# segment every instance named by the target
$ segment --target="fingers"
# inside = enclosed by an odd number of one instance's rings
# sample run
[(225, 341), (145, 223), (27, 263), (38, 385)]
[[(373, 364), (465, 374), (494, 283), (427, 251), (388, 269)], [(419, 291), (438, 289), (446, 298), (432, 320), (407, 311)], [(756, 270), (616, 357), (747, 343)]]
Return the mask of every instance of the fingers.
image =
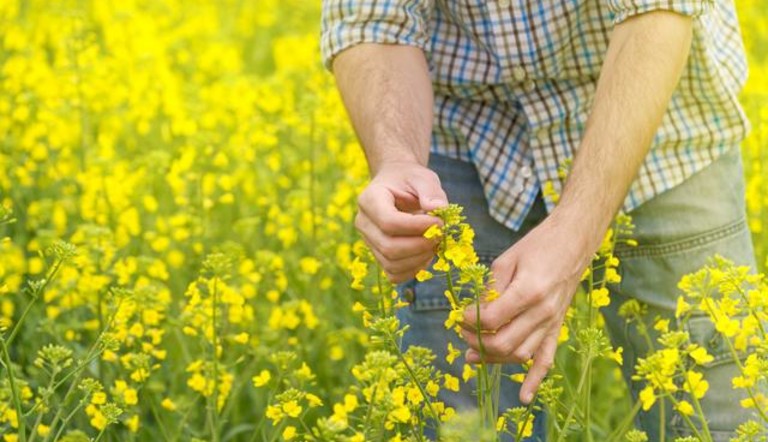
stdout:
[[(476, 352), (480, 352), (480, 337), (482, 340), (482, 349), (486, 357), (486, 362), (496, 361), (521, 363), (530, 359), (539, 342), (542, 340), (548, 329), (545, 324), (549, 318), (543, 318), (532, 310), (529, 314), (522, 316), (517, 320), (502, 328), (498, 332), (491, 334), (483, 334), (479, 337), (475, 332), (464, 329), (462, 335), (472, 349)], [(479, 355), (477, 361), (479, 362)]]
[(525, 404), (530, 403), (544, 378), (553, 365), (557, 346), (557, 340), (558, 334), (550, 331), (546, 336), (537, 350), (536, 350), (533, 363), (526, 376), (520, 391), (520, 400)]
[[(557, 334), (549, 332), (544, 338), (533, 356), (512, 361), (507, 358), (497, 356), (487, 355), (484, 359), (486, 363), (507, 363), (511, 362), (524, 363), (533, 358), (533, 362), (527, 373), (520, 390), (520, 399), (523, 404), (528, 404), (532, 401), (535, 394), (544, 379), (553, 365), (557, 347)], [(470, 348), (465, 355), (466, 362), (475, 364), (481, 361), (480, 355), (477, 350)]]
[(412, 214), (398, 210), (393, 192), (384, 185), (375, 185), (367, 188), (360, 196), (358, 200), (359, 209), (382, 233), (388, 237), (411, 236), (420, 236), (431, 226), (440, 222), (439, 218), (424, 214)]
[(434, 256), (435, 242), (422, 236), (429, 227), (442, 223), (438, 217), (427, 215), (422, 212), (447, 205), (447, 198), (435, 173), (421, 166), (405, 164), (380, 172), (358, 199), (359, 211), (355, 221), (355, 225), (392, 282), (400, 282), (412, 278), (418, 270), (425, 268)]
[(388, 261), (396, 261), (427, 253), (433, 253), (436, 243), (422, 236), (390, 236), (381, 231), (365, 214), (361, 212), (357, 216), (355, 222), (356, 227), (360, 232), (370, 248), (376, 251)]
[(408, 183), (418, 196), (419, 203), (423, 211), (430, 211), (447, 205), (448, 199), (441, 186), (438, 176), (433, 173), (413, 179), (408, 179)]
[(375, 257), (381, 264), (387, 277), (391, 282), (397, 284), (412, 279), (419, 270), (426, 269), (432, 261), (434, 255), (431, 251), (425, 254), (415, 256), (396, 261), (388, 261), (384, 258), (378, 255), (377, 251), (373, 251)]
[(541, 302), (546, 296), (544, 291), (534, 288), (529, 288), (530, 285), (523, 278), (516, 276), (498, 298), (489, 302), (481, 303), (478, 316), (476, 305), (470, 305), (465, 309), (462, 327), (473, 331), (477, 329), (491, 331), (498, 330), (527, 310)]

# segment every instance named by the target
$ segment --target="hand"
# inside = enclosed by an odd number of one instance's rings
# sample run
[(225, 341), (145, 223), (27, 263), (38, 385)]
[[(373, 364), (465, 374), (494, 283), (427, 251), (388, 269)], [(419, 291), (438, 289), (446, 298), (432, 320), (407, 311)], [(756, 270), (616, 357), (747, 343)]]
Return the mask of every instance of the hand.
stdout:
[[(495, 280), (493, 287), (501, 294), (495, 300), (480, 305), (479, 328), (482, 332), (482, 344), (485, 354), (484, 361), (492, 363), (525, 362), (533, 358), (533, 363), (528, 372), (520, 392), (520, 401), (528, 404), (554, 361), (561, 324), (584, 270), (592, 258), (588, 247), (579, 244), (579, 238), (571, 229), (574, 223), (558, 221), (555, 212), (495, 260), (491, 267)], [(480, 343), (477, 336), (478, 324), (476, 305), (470, 305), (465, 311), (462, 334), (470, 347), (466, 356), (467, 363), (480, 363)]]
[(447, 198), (441, 187), (438, 176), (432, 171), (416, 162), (387, 162), (380, 166), (371, 182), (358, 198), (359, 210), (355, 220), (356, 227), (391, 281), (396, 284), (413, 278), (418, 271), (425, 268), (433, 259), (436, 243), (421, 236), (430, 226), (441, 222), (439, 218), (424, 214), (429, 211), (447, 205)]

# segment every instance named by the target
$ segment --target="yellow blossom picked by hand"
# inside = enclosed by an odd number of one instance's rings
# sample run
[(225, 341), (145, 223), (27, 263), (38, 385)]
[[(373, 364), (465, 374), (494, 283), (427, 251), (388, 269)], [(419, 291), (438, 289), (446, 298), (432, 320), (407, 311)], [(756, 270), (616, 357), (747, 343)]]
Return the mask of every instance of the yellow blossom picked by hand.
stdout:
[(429, 239), (433, 239), (442, 237), (442, 231), (441, 227), (437, 224), (435, 224), (431, 226), (423, 233), (424, 238)]

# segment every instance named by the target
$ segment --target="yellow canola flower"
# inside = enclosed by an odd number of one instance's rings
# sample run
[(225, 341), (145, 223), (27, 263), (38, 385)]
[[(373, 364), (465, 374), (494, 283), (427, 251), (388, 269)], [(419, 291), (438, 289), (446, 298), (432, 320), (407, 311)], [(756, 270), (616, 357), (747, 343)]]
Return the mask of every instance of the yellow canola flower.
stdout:
[(683, 415), (688, 416), (689, 416), (693, 415), (694, 411), (693, 407), (692, 406), (688, 401), (682, 400), (680, 401), (679, 401), (675, 408), (675, 409)]
[(458, 328), (460, 323), (462, 323), (464, 314), (462, 309), (454, 309), (449, 312), (448, 317), (444, 323), (446, 329)]
[(284, 440), (291, 440), (295, 438), (297, 434), (297, 429), (293, 426), (287, 426), (282, 433), (282, 436)]
[(44, 424), (40, 424), (37, 429), (38, 436), (39, 435), (44, 437), (50, 434), (50, 427)]
[(281, 421), (285, 416), (283, 412), (280, 407), (273, 405), (269, 405), (265, 413), (265, 416), (270, 419), (273, 423), (274, 426)]
[(648, 385), (640, 392), (639, 397), (644, 411), (648, 411), (652, 407), (656, 400), (656, 396), (652, 387)]
[(126, 404), (129, 405), (136, 405), (138, 402), (138, 395), (137, 390), (136, 390), (132, 388), (127, 388), (123, 393), (123, 398)]
[(269, 382), (271, 378), (271, 374), (268, 370), (264, 369), (257, 375), (253, 376), (252, 381), (255, 387), (261, 387), (265, 385)]
[(415, 279), (420, 282), (423, 282), (428, 280), (432, 278), (433, 274), (430, 272), (426, 270), (419, 270), (415, 276)]
[(464, 364), (462, 375), (462, 378), (465, 383), (476, 376), (477, 375), (477, 371), (469, 364)]
[(602, 287), (591, 291), (590, 294), (591, 303), (593, 307), (598, 308), (610, 305), (609, 289)]
[(426, 385), (425, 390), (429, 395), (434, 397), (438, 394), (439, 390), (439, 385), (435, 382), (433, 380), (429, 380)]
[(317, 258), (313, 257), (304, 257), (299, 260), (299, 265), (302, 272), (309, 275), (313, 275), (317, 273), (317, 272), (321, 266), (320, 262)]
[(615, 351), (613, 350), (608, 351), (606, 356), (610, 359), (611, 359), (618, 363), (616, 364), (623, 365), (623, 347), (618, 347)]
[(444, 376), (444, 385), (446, 389), (451, 391), (458, 392), (459, 390), (459, 379), (451, 375), (446, 373)]
[(687, 391), (691, 394), (697, 399), (703, 398), (707, 391), (709, 387), (709, 382), (703, 379), (703, 375), (704, 374), (690, 370), (686, 372)]
[(452, 342), (448, 342), (446, 357), (445, 356), (446, 361), (450, 364), (453, 364), (456, 359), (457, 358), (461, 355), (461, 351), (453, 346)]
[(423, 236), (428, 239), (440, 238), (443, 235), (441, 227), (437, 224), (435, 224), (431, 226), (424, 232)]
[(535, 416), (532, 414), (528, 414), (525, 420), (517, 423), (517, 434), (520, 434), (522, 438), (526, 438), (531, 436), (533, 432), (533, 425)]
[(346, 394), (344, 398), (344, 403), (343, 405), (344, 409), (347, 413), (351, 413), (352, 412), (357, 408), (359, 404), (357, 396), (353, 394)]
[(138, 415), (135, 415), (128, 419), (124, 422), (125, 424), (128, 428), (130, 432), (134, 433), (138, 432), (140, 424), (140, 419)]
[(96, 392), (92, 395), (91, 402), (93, 404), (98, 405), (102, 405), (106, 403), (107, 397), (105, 392), (99, 391), (100, 392)]
[(706, 349), (700, 346), (696, 346), (696, 348), (689, 352), (689, 356), (699, 365), (703, 365), (713, 361), (714, 357), (707, 352)]
[(170, 411), (174, 411), (177, 409), (177, 405), (174, 402), (174, 401), (169, 398), (164, 398), (161, 403), (161, 406), (165, 409)]
[(313, 394), (309, 393), (307, 393), (305, 397), (310, 407), (318, 407), (323, 405), (323, 403), (321, 399), (317, 396)]
[(691, 310), (691, 306), (690, 304), (686, 302), (685, 298), (683, 296), (679, 296), (677, 300), (675, 315), (676, 318), (679, 318), (686, 313)]
[(732, 319), (722, 314), (717, 317), (715, 323), (715, 327), (717, 331), (721, 333), (725, 336), (729, 338), (733, 337), (739, 332), (740, 328), (740, 324), (738, 320)]
[(654, 325), (654, 329), (663, 333), (665, 333), (669, 331), (669, 326), (670, 320), (668, 319), (658, 319)]
[(515, 382), (520, 383), (524, 382), (526, 376), (525, 373), (516, 373), (509, 376), (511, 380)]
[(605, 271), (605, 275), (604, 277), (607, 283), (612, 283), (616, 284), (621, 282), (622, 278), (618, 273), (615, 268), (607, 268)]
[(282, 405), (282, 409), (285, 414), (289, 416), (294, 418), (298, 417), (303, 409), (296, 400), (291, 400), (286, 402)]

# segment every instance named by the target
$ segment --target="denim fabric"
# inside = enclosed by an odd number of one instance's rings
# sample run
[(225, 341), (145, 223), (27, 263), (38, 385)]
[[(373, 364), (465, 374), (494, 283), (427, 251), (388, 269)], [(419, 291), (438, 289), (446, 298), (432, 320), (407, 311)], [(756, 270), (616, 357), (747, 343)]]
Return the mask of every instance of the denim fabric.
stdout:
[[(718, 253), (740, 264), (755, 266), (753, 248), (745, 217), (743, 169), (739, 149), (735, 148), (683, 183), (642, 205), (631, 213), (636, 227), (633, 237), (640, 243), (638, 247), (616, 249), (621, 260), (620, 271), (622, 282), (613, 288), (611, 305), (603, 309), (609, 333), (614, 345), (624, 347), (624, 376), (635, 399), (643, 385), (630, 379), (637, 359), (647, 352), (645, 340), (617, 314), (618, 308), (626, 299), (635, 298), (648, 305), (650, 321), (656, 316), (673, 318), (678, 293), (677, 283), (681, 277), (702, 267), (710, 256)], [(540, 195), (519, 231), (512, 231), (491, 218), (478, 175), (471, 164), (433, 154), (428, 164), (439, 176), (450, 201), (464, 206), (467, 219), (476, 230), (475, 246), (482, 262), (488, 264), (545, 218), (547, 213)], [(409, 326), (402, 346), (417, 345), (432, 348), (437, 357), (436, 364), (440, 370), (461, 378), (463, 356), (450, 366), (445, 360), (447, 342), (463, 350), (467, 345), (453, 332), (443, 327), (449, 306), (444, 296), (445, 283), (440, 277), (424, 282), (408, 281), (398, 287), (401, 296), (412, 304), (398, 312), (401, 322)], [(727, 440), (744, 417), (738, 402), (741, 392), (731, 389), (731, 379), (738, 369), (729, 359), (725, 343), (718, 339), (713, 327), (706, 317), (694, 317), (686, 326), (693, 341), (705, 346), (716, 359), (703, 369), (711, 387), (702, 404), (715, 440)], [(462, 384), (459, 393), (441, 392), (440, 399), (459, 410), (476, 406), (474, 383)], [(636, 424), (648, 434), (650, 440), (659, 440), (659, 405), (639, 415)], [(503, 379), (500, 410), (518, 405), (519, 384)], [(667, 437), (687, 435), (684, 424), (667, 402)], [(537, 416), (534, 434), (529, 440), (546, 440), (545, 416)], [(520, 366), (512, 364), (504, 366), (505, 373), (520, 372)]]

